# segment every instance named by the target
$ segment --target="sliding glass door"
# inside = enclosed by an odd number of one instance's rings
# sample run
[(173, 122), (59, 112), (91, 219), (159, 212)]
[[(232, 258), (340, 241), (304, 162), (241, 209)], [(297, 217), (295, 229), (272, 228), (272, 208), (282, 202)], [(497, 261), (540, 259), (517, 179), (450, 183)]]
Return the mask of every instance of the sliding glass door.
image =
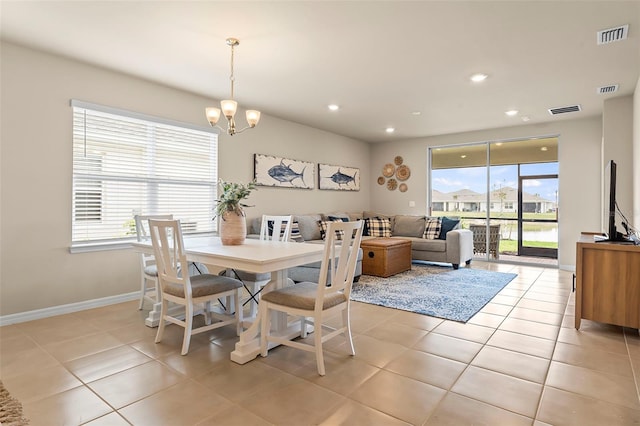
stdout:
[[(526, 168), (522, 167), (519, 179), (518, 208), (518, 254), (522, 256), (532, 256), (545, 257), (557, 259), (558, 237), (558, 211), (557, 207), (558, 189), (558, 174), (538, 175), (525, 175)], [(557, 169), (557, 163), (537, 166), (533, 171), (541, 171), (547, 166), (552, 169)]]
[(474, 234), (474, 257), (486, 260), (523, 260), (530, 261), (534, 258), (557, 258), (557, 217), (558, 195), (557, 137), (513, 141), (489, 142), (433, 148), (429, 149), (429, 215), (460, 217), (463, 228), (471, 229)]

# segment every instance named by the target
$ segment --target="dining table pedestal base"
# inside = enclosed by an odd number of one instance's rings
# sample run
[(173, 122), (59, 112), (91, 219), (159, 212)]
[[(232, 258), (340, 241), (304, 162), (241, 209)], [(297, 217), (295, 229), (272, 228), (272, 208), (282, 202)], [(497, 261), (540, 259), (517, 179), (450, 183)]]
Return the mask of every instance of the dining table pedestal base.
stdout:
[[(239, 364), (244, 364), (256, 358), (260, 353), (260, 322), (263, 306), (258, 304), (259, 311), (255, 320), (248, 329), (243, 332), (235, 346), (235, 350), (231, 352), (231, 360)], [(277, 312), (273, 312), (271, 320), (272, 328), (271, 333), (290, 340), (301, 336), (301, 325), (299, 320), (288, 322), (288, 317), (286, 313)], [(293, 284), (287, 280), (286, 270), (272, 272), (272, 278), (263, 291), (265, 293), (282, 287)], [(272, 342), (269, 345), (269, 349), (280, 345)], [(307, 332), (312, 332), (314, 327), (307, 325)]]

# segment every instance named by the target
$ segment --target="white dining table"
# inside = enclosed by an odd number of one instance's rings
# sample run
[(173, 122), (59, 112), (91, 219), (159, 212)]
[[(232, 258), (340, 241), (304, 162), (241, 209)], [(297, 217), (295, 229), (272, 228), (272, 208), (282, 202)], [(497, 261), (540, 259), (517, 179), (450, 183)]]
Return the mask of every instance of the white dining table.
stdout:
[[(205, 237), (186, 237), (184, 241), (187, 260), (193, 262), (198, 262), (207, 265), (240, 270), (257, 273), (271, 273), (271, 280), (262, 292), (267, 292), (287, 286), (287, 269), (292, 267), (319, 261), (323, 258), (324, 245), (311, 243), (284, 242), (266, 241), (254, 239), (246, 239), (243, 244), (233, 246), (223, 245), (218, 237), (207, 236)], [(239, 364), (243, 364), (255, 358), (260, 352), (260, 304), (258, 316), (241, 335), (231, 355), (231, 360)], [(292, 339), (300, 335), (301, 331), (300, 323), (289, 323), (286, 314), (276, 314), (272, 319), (273, 332), (281, 336)], [(154, 253), (150, 242), (136, 242), (131, 244), (136, 252)]]

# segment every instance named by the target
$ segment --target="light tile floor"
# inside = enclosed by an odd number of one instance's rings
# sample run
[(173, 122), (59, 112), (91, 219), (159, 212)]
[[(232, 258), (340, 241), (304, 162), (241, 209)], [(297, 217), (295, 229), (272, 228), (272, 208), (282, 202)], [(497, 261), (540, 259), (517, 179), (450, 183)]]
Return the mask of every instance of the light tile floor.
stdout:
[(193, 337), (188, 356), (180, 356), (182, 329), (169, 325), (163, 343), (154, 344), (155, 329), (144, 327), (145, 311), (138, 311), (136, 301), (0, 328), (0, 377), (12, 395), (20, 400), (32, 425), (281, 425), (334, 424), (363, 425), (567, 425), (630, 425), (640, 423), (640, 344), (639, 331), (585, 321), (580, 331), (574, 330), (572, 273), (541, 267), (474, 262), (472, 267), (518, 273), (518, 277), (466, 325), (358, 302), (351, 305), (356, 357), (348, 356), (340, 336), (326, 344), (326, 377), (317, 376), (313, 354), (283, 347), (242, 366), (228, 359), (236, 339), (231, 328)]

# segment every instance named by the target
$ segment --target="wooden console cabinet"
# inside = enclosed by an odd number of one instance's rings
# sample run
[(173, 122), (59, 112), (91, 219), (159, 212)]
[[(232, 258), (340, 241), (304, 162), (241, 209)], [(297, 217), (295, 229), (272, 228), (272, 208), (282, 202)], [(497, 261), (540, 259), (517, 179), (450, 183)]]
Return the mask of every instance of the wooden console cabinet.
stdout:
[(582, 318), (615, 325), (640, 329), (640, 246), (603, 242), (595, 243), (593, 235), (583, 234), (577, 245), (575, 323), (575, 328), (579, 329)]

